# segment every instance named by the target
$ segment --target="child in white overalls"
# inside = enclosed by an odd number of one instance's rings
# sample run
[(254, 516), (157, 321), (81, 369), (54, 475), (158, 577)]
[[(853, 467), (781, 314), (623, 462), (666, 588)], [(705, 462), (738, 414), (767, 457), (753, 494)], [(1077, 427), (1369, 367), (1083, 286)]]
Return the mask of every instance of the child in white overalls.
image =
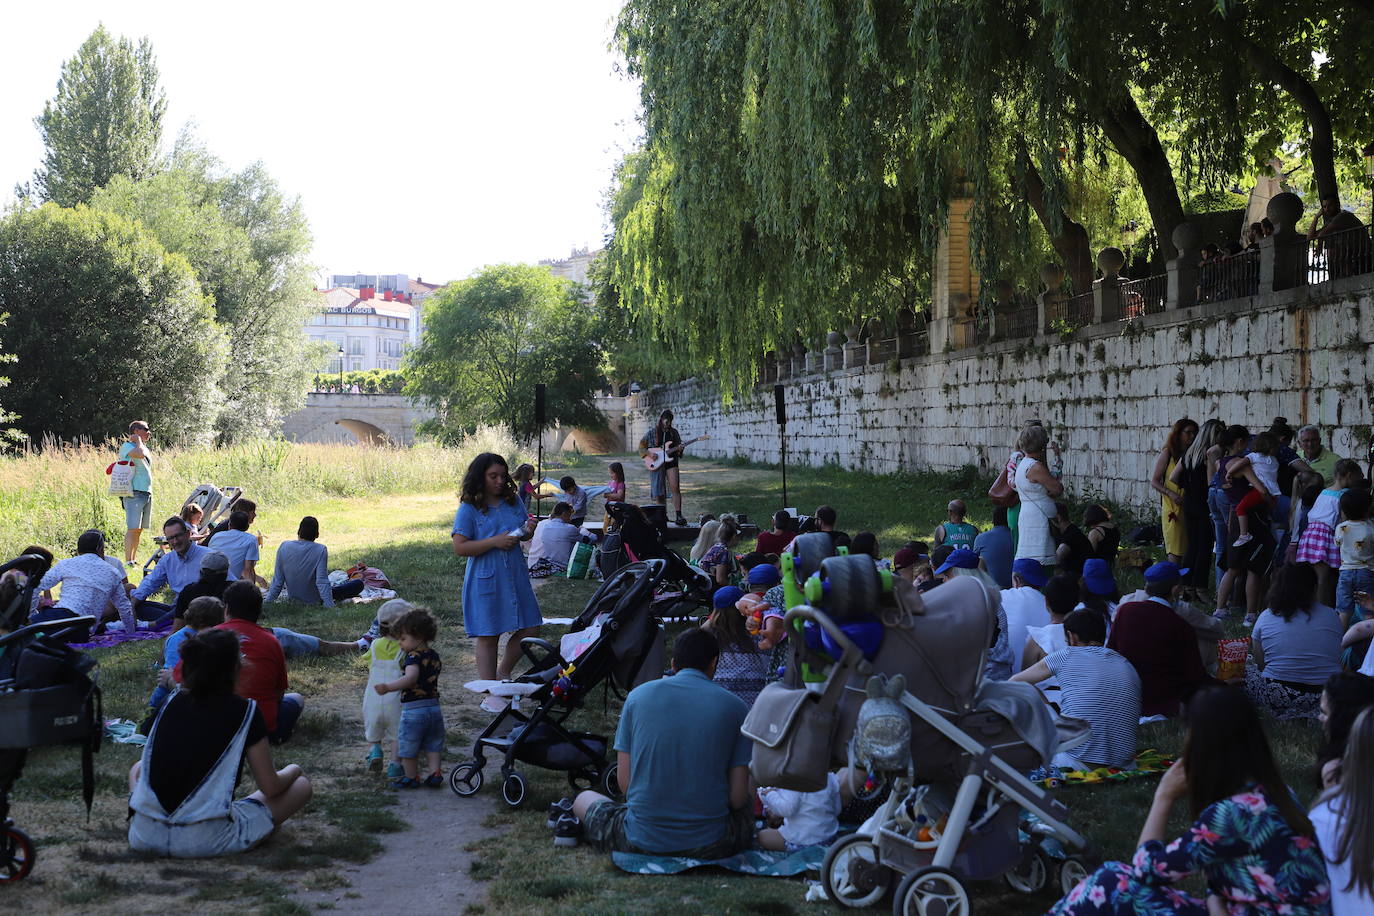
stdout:
[(397, 692), (380, 695), (375, 691), (375, 685), (393, 680), (397, 676), (401, 648), (390, 632), (390, 625), (414, 607), (403, 599), (392, 599), (381, 605), (378, 611), (379, 636), (371, 643), (367, 655), (369, 662), (369, 677), (363, 696), (363, 717), (365, 728), (365, 738), (371, 745), (366, 759), (369, 769), (380, 769), (383, 758), (382, 741), (391, 741), (391, 761), (387, 768), (387, 778), (397, 779), (404, 775), (400, 762), (396, 755), (396, 739), (401, 713), (401, 694)]

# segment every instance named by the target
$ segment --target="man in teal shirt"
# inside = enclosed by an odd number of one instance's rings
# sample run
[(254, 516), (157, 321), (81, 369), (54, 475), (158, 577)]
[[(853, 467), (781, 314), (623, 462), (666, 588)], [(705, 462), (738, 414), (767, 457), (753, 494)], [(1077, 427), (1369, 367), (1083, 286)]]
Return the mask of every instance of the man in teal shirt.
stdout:
[(136, 563), (136, 556), (143, 529), (150, 528), (152, 507), (151, 452), (148, 443), (150, 435), (148, 424), (141, 420), (134, 420), (128, 428), (128, 440), (121, 445), (118, 456), (120, 460), (132, 460), (135, 468), (131, 487), (133, 495), (120, 498), (126, 514), (125, 563), (132, 568)]
[(749, 708), (742, 701), (712, 681), (719, 655), (717, 638), (707, 630), (692, 628), (679, 635), (674, 646), (674, 676), (640, 685), (631, 692), (623, 709), (615, 741), (619, 781), (628, 801), (621, 805), (593, 791), (580, 792), (573, 805), (573, 816), (581, 821), (584, 838), (599, 849), (712, 859), (725, 858), (753, 844), (753, 828), (748, 766), (753, 746), (740, 730)]

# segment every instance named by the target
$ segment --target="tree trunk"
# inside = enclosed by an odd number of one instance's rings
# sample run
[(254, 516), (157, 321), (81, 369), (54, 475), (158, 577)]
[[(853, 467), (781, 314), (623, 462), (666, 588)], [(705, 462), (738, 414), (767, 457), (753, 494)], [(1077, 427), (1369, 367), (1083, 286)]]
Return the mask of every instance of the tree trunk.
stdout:
[(1319, 197), (1336, 196), (1338, 192), (1334, 154), (1334, 138), (1330, 116), (1315, 88), (1302, 74), (1289, 67), (1273, 53), (1242, 34), (1237, 26), (1229, 31), (1233, 39), (1244, 52), (1247, 63), (1264, 79), (1279, 86), (1299, 104), (1310, 126), (1309, 154)]
[(1058, 212), (1059, 230), (1053, 228), (1054, 214), (1047, 212), (1043, 179), (1027, 155), (1023, 151), (1021, 163), (1024, 172), (1023, 195), (1028, 203), (1036, 213), (1050, 238), (1056, 252), (1062, 260), (1075, 294), (1091, 292), (1094, 278), (1094, 261), (1086, 229), (1062, 212)]
[(1099, 121), (1108, 139), (1134, 171), (1147, 203), (1163, 257), (1168, 260), (1178, 256), (1172, 241), (1173, 229), (1184, 221), (1183, 209), (1171, 165), (1155, 131), (1130, 95), (1126, 94), (1120, 102), (1102, 111)]

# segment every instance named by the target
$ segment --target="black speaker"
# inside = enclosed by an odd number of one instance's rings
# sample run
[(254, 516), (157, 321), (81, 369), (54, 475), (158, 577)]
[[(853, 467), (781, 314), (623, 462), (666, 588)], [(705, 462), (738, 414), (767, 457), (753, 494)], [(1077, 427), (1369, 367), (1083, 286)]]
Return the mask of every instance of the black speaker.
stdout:
[(777, 425), (785, 427), (786, 423), (784, 388), (782, 384), (776, 384), (774, 387), (776, 418)]
[(546, 410), (545, 405), (546, 385), (541, 383), (535, 385), (535, 419), (537, 427), (542, 430), (546, 421)]

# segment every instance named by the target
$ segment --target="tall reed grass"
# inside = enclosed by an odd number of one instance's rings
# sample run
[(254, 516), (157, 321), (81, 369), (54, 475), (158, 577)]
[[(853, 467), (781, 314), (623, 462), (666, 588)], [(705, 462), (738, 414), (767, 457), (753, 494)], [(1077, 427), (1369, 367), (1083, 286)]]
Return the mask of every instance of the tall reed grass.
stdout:
[[(182, 502), (199, 483), (242, 487), (246, 496), (265, 506), (295, 505), (325, 498), (378, 498), (397, 493), (450, 491), (456, 494), (467, 464), (480, 452), (491, 451), (507, 456), (513, 465), (521, 458), (517, 444), (502, 430), (483, 428), (454, 448), (425, 443), (403, 449), (336, 444), (302, 444), (270, 439), (219, 449), (185, 449), (154, 453), (154, 528), (181, 508)], [(109, 496), (105, 468), (116, 458), (117, 442), (103, 446), (53, 444), (0, 459), (0, 558), (14, 557), (27, 544), (43, 544), (59, 557), (74, 554), (76, 538), (87, 527), (104, 530), (112, 545), (122, 544), (125, 520), (119, 499)]]

